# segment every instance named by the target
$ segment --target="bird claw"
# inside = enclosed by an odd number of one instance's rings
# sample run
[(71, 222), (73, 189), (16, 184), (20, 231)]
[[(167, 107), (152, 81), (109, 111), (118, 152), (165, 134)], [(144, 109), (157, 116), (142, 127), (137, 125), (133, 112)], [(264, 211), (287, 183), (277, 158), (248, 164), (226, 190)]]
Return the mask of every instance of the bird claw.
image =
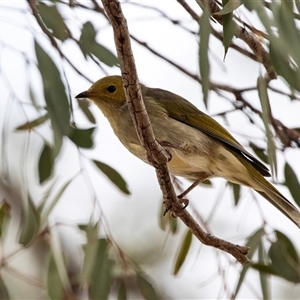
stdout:
[[(177, 217), (176, 208), (174, 211), (173, 206), (174, 205), (168, 205), (170, 206), (166, 206), (164, 212), (163, 211), (163, 216), (165, 216), (167, 212), (171, 211), (171, 216), (175, 218)], [(178, 198), (179, 202), (183, 205), (182, 206), (181, 210), (183, 210), (188, 206), (189, 202), (189, 200), (188, 199), (184, 199)], [(166, 205), (166, 203), (164, 200), (163, 204)]]

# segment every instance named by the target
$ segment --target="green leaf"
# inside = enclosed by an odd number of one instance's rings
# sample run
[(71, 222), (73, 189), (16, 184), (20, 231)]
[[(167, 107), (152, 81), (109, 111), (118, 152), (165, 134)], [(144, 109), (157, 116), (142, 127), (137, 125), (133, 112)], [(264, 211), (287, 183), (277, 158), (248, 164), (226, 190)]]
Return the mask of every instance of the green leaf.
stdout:
[(97, 224), (92, 224), (84, 225), (84, 227), (80, 225), (78, 227), (86, 232), (86, 244), (84, 249), (85, 257), (84, 255), (84, 260), (83, 269), (81, 275), (81, 282), (83, 286), (91, 281), (91, 277), (93, 273), (94, 267), (94, 263), (97, 259), (98, 249), (99, 244), (98, 239), (99, 223), (95, 223)]
[(288, 188), (292, 196), (296, 203), (300, 206), (300, 185), (296, 174), (290, 165), (286, 162), (284, 170), (285, 176), (285, 184)]
[[(264, 272), (259, 272), (260, 282), (262, 291), (263, 299), (271, 299), (270, 292), (270, 290), (269, 275)], [(262, 241), (260, 244), (259, 242), (258, 253), (258, 262), (264, 264), (266, 261), (265, 256), (265, 252), (264, 247)]]
[(72, 130), (70, 123), (70, 115), (68, 99), (62, 79), (60, 73), (52, 59), (48, 55), (39, 44), (35, 40), (35, 50), (38, 62), (38, 66), (43, 80), (44, 95), (47, 106), (47, 111), (48, 111), (52, 126), (54, 135), (55, 149), (55, 154), (58, 154), (61, 148), (62, 142), (62, 136), (67, 134), (67, 137)]
[(206, 107), (207, 107), (208, 101), (208, 94), (210, 87), (209, 77), (210, 75), (210, 67), (208, 55), (209, 40), (211, 28), (210, 25), (210, 11), (208, 5), (204, 5), (203, 8), (203, 13), (199, 21), (200, 29), (199, 33), (200, 37), (199, 56), (199, 66), (202, 83), (203, 100)]
[[(9, 204), (5, 200), (1, 203), (0, 210), (0, 241), (2, 236), (2, 235), (4, 231), (5, 227), (7, 223), (10, 218), (10, 214), (11, 208)], [(0, 294), (1, 295), (1, 291)], [(1, 300), (1, 297), (0, 298)]]
[(104, 173), (111, 182), (117, 186), (120, 190), (121, 191), (126, 194), (129, 195), (130, 193), (127, 187), (127, 184), (123, 178), (117, 171), (106, 164), (96, 160), (93, 160), (94, 164)]
[(290, 67), (290, 62), (288, 53), (283, 45), (283, 41), (281, 41), (277, 38), (273, 37), (275, 38), (270, 39), (270, 58), (273, 65), (277, 73), (283, 77), (295, 90), (300, 91), (300, 76), (298, 71), (293, 68)]
[(219, 12), (213, 14), (216, 15), (225, 15), (231, 13), (235, 10), (240, 6), (242, 5), (240, 1), (238, 0), (224, 0), (222, 1), (223, 7)]
[(69, 137), (78, 147), (85, 148), (92, 148), (93, 146), (93, 141), (92, 136), (95, 129), (94, 127), (92, 128), (86, 129), (82, 129), (74, 128), (72, 132), (69, 136)]
[(275, 145), (273, 140), (273, 136), (270, 129), (269, 124), (271, 124), (270, 115), (270, 105), (269, 98), (268, 96), (266, 83), (264, 78), (260, 76), (258, 79), (257, 83), (258, 87), (258, 92), (262, 108), (262, 117), (264, 124), (266, 132), (267, 138), (268, 151), (268, 155), (270, 162), (269, 162), (271, 167), (272, 173), (273, 174), (277, 177), (277, 163), (276, 150)]
[[(49, 233), (50, 250), (51, 252), (50, 254), (53, 260), (50, 259), (50, 264), (48, 270), (48, 292), (52, 300), (68, 298), (67, 295), (71, 294), (72, 289), (65, 260), (65, 254), (62, 249), (61, 244), (60, 238), (57, 231), (55, 227), (52, 227)], [(63, 293), (63, 297), (59, 296)]]
[(152, 284), (146, 279), (144, 275), (140, 274), (137, 274), (137, 283), (141, 293), (145, 300), (158, 300), (162, 298), (159, 298)]
[(237, 206), (240, 199), (240, 192), (241, 186), (237, 184), (231, 183), (230, 184), (231, 188), (232, 187), (234, 199), (235, 206)]
[(33, 128), (38, 126), (42, 124), (49, 119), (49, 116), (47, 112), (46, 114), (32, 121), (27, 122), (22, 125), (19, 126), (15, 129), (18, 130), (27, 130), (29, 131), (33, 129)]
[(41, 184), (52, 176), (53, 171), (54, 167), (54, 163), (53, 152), (52, 148), (47, 144), (45, 143), (39, 158), (38, 167), (39, 180), (40, 184)]
[(183, 264), (186, 259), (188, 253), (191, 245), (192, 239), (192, 232), (188, 229), (186, 233), (183, 241), (180, 248), (175, 264), (173, 272), (173, 275), (177, 275)]
[(104, 46), (96, 42), (96, 32), (94, 27), (92, 23), (90, 22), (86, 22), (83, 26), (79, 44), (81, 50), (85, 57), (94, 55), (96, 57), (102, 62), (111, 67), (114, 66), (119, 66), (119, 61), (117, 57), (109, 50)]
[(2, 277), (0, 273), (0, 299), (11, 299), (10, 295), (9, 294), (8, 290), (5, 283), (4, 282)]
[(26, 206), (23, 211), (22, 220), (21, 235), (20, 233), (19, 243), (23, 245), (23, 246), (27, 246), (31, 244), (31, 243), (34, 239), (39, 231), (40, 227), (40, 215), (37, 210), (35, 205), (32, 200), (30, 196), (28, 195)]
[[(246, 246), (249, 247), (250, 247), (250, 249), (247, 256), (251, 260), (255, 252), (258, 248), (261, 242), (262, 237), (264, 233), (264, 229), (262, 228), (260, 228), (251, 235), (248, 238), (248, 240)], [(237, 297), (237, 295), (244, 280), (246, 274), (248, 270), (252, 264), (248, 264), (244, 266), (242, 270), (234, 293), (235, 297)]]
[(77, 99), (77, 100), (79, 107), (87, 118), (92, 124), (96, 124), (96, 121), (94, 116), (90, 110), (89, 108), (90, 104), (90, 102), (86, 100), (81, 99)]
[(233, 7), (232, 8), (233, 3), (236, 3), (234, 1), (226, 0), (222, 0), (223, 8), (225, 11), (229, 11), (227, 14), (223, 13), (222, 19), (223, 29), (223, 36), (224, 54), (224, 61), (229, 47), (231, 43), (232, 39), (236, 32), (236, 26), (233, 19), (233, 14), (232, 10), (230, 13), (230, 11)]
[(41, 2), (36, 2), (38, 3), (37, 7), (41, 17), (43, 21), (48, 28), (52, 30), (54, 36), (59, 39), (59, 40), (64, 41), (69, 37), (69, 31), (62, 17), (58, 11), (56, 6), (55, 5), (49, 6)]
[(264, 273), (270, 275), (277, 275), (277, 274), (273, 269), (271, 265), (267, 265), (262, 263), (253, 263), (252, 262), (251, 267), (254, 269), (260, 272), (260, 273)]
[(93, 50), (92, 54), (96, 56), (100, 61), (111, 67), (115, 66), (119, 66), (119, 61), (118, 59), (109, 49), (102, 45), (98, 43), (96, 43), (93, 49)]
[(118, 292), (118, 296), (117, 300), (127, 300), (127, 297), (126, 286), (123, 281), (121, 281)]
[(90, 285), (89, 295), (91, 299), (99, 299), (103, 300), (108, 299), (111, 287), (113, 282), (112, 271), (114, 265), (113, 261), (109, 259), (108, 255), (109, 247), (109, 243), (107, 239), (98, 239), (98, 247), (96, 257), (98, 258), (94, 262), (94, 267), (90, 281)]
[(293, 244), (286, 235), (279, 231), (276, 231), (277, 241), (272, 244), (269, 250), (269, 256), (272, 262), (272, 268), (277, 274), (277, 276), (281, 277), (291, 282), (296, 283), (300, 283), (300, 271), (299, 258), (296, 250)]
[(48, 267), (47, 280), (48, 295), (52, 300), (63, 299), (64, 291), (63, 285), (60, 278), (59, 274), (53, 255), (51, 254)]

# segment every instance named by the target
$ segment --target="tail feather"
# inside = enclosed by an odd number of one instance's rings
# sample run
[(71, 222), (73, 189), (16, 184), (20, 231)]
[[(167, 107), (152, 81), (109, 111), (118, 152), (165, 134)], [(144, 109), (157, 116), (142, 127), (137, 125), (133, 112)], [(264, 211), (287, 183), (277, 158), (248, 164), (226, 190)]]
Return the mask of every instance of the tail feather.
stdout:
[(264, 178), (263, 182), (256, 180), (261, 188), (262, 189), (255, 189), (256, 191), (266, 199), (279, 210), (284, 214), (293, 222), (300, 228), (300, 211), (287, 199), (272, 185), (266, 180)]

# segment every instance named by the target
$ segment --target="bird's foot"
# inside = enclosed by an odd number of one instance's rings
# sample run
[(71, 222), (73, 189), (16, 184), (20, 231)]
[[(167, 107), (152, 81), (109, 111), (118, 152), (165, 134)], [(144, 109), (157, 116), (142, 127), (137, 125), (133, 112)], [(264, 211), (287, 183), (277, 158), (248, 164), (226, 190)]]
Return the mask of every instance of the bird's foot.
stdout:
[(171, 212), (171, 216), (176, 218), (178, 214), (179, 213), (187, 207), (189, 203), (189, 200), (187, 199), (183, 199), (178, 197), (179, 203), (183, 206), (178, 209), (179, 208), (175, 206), (177, 205), (167, 205), (165, 201), (162, 203), (165, 205), (165, 209), (163, 213), (163, 215), (164, 217), (166, 213), (170, 211)]

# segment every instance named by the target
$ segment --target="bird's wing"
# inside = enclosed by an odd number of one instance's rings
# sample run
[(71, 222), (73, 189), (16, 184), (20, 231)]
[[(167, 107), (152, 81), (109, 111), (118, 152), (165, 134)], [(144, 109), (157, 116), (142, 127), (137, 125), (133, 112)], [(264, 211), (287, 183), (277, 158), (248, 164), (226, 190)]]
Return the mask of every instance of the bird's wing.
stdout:
[[(240, 153), (251, 162), (254, 167), (264, 176), (270, 176), (269, 169), (243, 147), (225, 128), (212, 118), (199, 110), (192, 104), (185, 99), (177, 95), (167, 91), (159, 89), (153, 89), (148, 89), (146, 95), (156, 99), (160, 102), (167, 112), (170, 117), (201, 131), (210, 136), (224, 143), (234, 149)], [(149, 90), (151, 90), (150, 94)]]

